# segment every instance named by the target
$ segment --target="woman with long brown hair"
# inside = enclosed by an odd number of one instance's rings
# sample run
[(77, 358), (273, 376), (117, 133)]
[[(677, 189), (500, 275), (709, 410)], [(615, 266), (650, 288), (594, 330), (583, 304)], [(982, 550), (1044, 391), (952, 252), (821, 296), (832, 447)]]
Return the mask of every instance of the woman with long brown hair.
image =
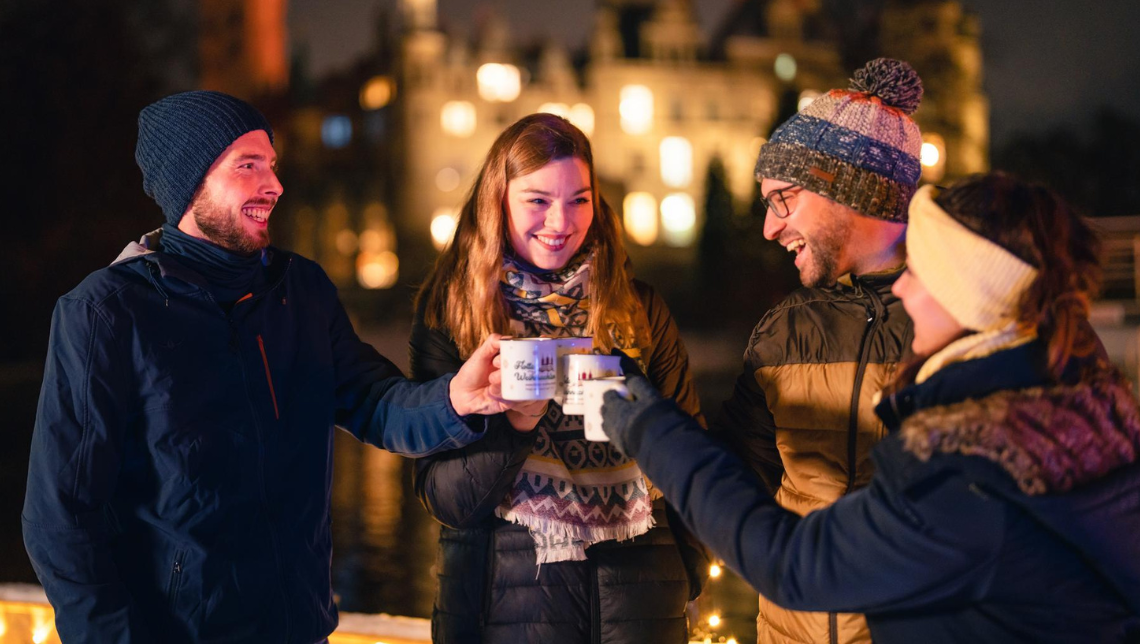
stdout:
[[(417, 462), (415, 489), (426, 508), (441, 524), (438, 596), (433, 613), (434, 642), (540, 642), (549, 643), (687, 642), (686, 602), (697, 595), (708, 561), (702, 548), (670, 516), (665, 504), (634, 462), (603, 442), (586, 442), (580, 416), (566, 415), (557, 402), (537, 401), (503, 414), (477, 447), (446, 452)], [(497, 333), (523, 337), (591, 337), (596, 351), (619, 349), (634, 358), (655, 385), (693, 417), (700, 413), (683, 343), (663, 301), (645, 284), (632, 278), (616, 213), (600, 198), (589, 140), (563, 117), (535, 113), (508, 127), (493, 144), (459, 216), (455, 237), (420, 291), (411, 341), (412, 378), (424, 381), (455, 370), (488, 334)]]
[(1090, 227), (1049, 190), (997, 173), (970, 178), (946, 190), (922, 187), (911, 202), (907, 239), (908, 269), (893, 287), (913, 321), (915, 362), (875, 408), (891, 433), (874, 448), (875, 475), (870, 485), (802, 518), (779, 508), (738, 459), (713, 444), (642, 379), (628, 379), (635, 402), (606, 396), (605, 431), (624, 453), (633, 455), (703, 540), (771, 601), (790, 609), (865, 613), (875, 642), (1140, 642), (1140, 414), (1131, 384), (1107, 361), (1088, 320), (1090, 299), (1099, 284), (1098, 242)]

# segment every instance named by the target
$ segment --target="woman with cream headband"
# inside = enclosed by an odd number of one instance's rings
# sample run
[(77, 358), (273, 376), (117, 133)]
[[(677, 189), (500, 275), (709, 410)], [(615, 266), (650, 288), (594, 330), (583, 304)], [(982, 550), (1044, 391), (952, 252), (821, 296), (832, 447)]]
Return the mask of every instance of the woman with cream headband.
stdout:
[(940, 193), (930, 186), (920, 189), (909, 206), (908, 271), (893, 287), (914, 322), (914, 360), (875, 408), (891, 433), (873, 449), (876, 473), (871, 485), (803, 518), (779, 508), (741, 461), (716, 444), (641, 379), (628, 379), (635, 401), (606, 396), (605, 428), (615, 445), (638, 462), (704, 542), (770, 600), (792, 610), (865, 612), (874, 642), (1140, 642), (1140, 410), (1127, 380), (1106, 361), (1088, 321), (1089, 300), (1100, 279), (1096, 239), (1088, 226), (1049, 191), (998, 173), (972, 178)]

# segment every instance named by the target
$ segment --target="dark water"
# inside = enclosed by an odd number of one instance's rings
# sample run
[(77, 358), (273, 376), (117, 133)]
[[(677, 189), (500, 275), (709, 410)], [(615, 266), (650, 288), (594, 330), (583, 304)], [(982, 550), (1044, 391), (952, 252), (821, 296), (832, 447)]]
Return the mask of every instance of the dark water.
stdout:
[[(433, 572), (438, 527), (415, 498), (411, 483), (411, 461), (359, 443), (345, 432), (338, 432), (335, 444), (335, 473), (332, 493), (334, 545), (333, 584), (343, 611), (430, 617), (436, 584)], [(36, 582), (22, 545), (19, 517), (27, 476), (27, 461), (40, 377), (37, 366), (0, 368), (0, 476), (0, 582)], [(713, 580), (695, 606), (694, 623), (707, 632), (706, 616), (716, 612), (726, 620), (714, 632), (713, 641), (732, 634), (742, 643), (755, 641), (756, 594), (728, 571), (719, 579)], [(694, 338), (689, 342), (699, 387), (704, 394), (707, 409), (730, 391), (739, 355), (736, 346), (729, 349)], [(407, 327), (399, 324), (361, 335), (402, 368), (407, 369)]]

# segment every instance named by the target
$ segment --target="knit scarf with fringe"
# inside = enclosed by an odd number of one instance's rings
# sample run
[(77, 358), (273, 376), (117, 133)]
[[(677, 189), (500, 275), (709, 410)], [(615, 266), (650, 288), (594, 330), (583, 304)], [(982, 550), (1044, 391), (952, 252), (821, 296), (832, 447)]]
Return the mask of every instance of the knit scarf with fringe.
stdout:
[[(586, 548), (601, 541), (630, 539), (647, 532), (654, 524), (652, 513), (653, 493), (636, 462), (623, 456), (608, 443), (585, 440), (582, 416), (567, 416), (553, 400), (546, 415), (533, 430), (537, 435), (534, 447), (516, 478), (509, 493), (495, 512), (497, 516), (528, 528), (535, 543), (537, 564), (586, 560)], [(505, 258), (500, 287), (508, 305), (512, 333), (521, 337), (584, 337), (589, 311), (589, 280), (593, 253), (585, 248), (561, 270), (544, 272), (509, 256)], [(616, 345), (645, 367), (638, 349), (626, 334), (614, 334)]]

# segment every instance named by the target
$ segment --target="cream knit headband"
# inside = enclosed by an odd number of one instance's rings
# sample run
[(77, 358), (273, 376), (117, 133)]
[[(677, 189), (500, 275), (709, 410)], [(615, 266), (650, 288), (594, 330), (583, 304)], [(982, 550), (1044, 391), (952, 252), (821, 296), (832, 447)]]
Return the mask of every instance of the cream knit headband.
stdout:
[(919, 189), (910, 203), (907, 242), (908, 267), (919, 279), (932, 296), (964, 328), (975, 331), (989, 331), (1004, 327), (1016, 321), (1017, 307), (1022, 296), (1037, 276), (1037, 270), (1000, 246), (972, 231), (948, 215), (933, 200), (933, 186), (927, 185)]

